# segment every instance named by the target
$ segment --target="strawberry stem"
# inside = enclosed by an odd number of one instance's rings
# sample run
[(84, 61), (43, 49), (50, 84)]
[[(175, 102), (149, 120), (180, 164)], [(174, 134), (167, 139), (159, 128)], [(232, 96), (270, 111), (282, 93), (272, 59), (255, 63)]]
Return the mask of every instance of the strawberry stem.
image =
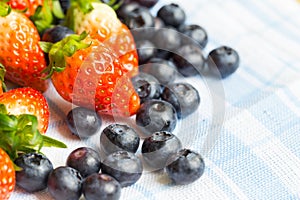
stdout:
[(66, 148), (67, 146), (63, 143), (59, 141), (49, 137), (41, 134), (38, 130), (38, 124), (37, 117), (33, 115), (27, 114), (22, 114), (17, 116), (8, 114), (4, 104), (0, 104), (0, 148), (6, 151), (9, 156), (13, 160), (19, 156), (20, 154), (34, 152), (39, 152), (43, 146), (49, 147)]
[(49, 59), (49, 63), (48, 67), (43, 71), (48, 74), (45, 78), (46, 79), (51, 77), (54, 72), (59, 72), (63, 71), (66, 67), (66, 57), (70, 57), (80, 49), (84, 49), (90, 46), (92, 44), (90, 43), (86, 43), (83, 41), (88, 35), (88, 33), (84, 32), (83, 33), (79, 35), (76, 34), (72, 34), (68, 36), (62, 40), (54, 44), (47, 42), (40, 42), (39, 44), (42, 50), (46, 53), (48, 53)]

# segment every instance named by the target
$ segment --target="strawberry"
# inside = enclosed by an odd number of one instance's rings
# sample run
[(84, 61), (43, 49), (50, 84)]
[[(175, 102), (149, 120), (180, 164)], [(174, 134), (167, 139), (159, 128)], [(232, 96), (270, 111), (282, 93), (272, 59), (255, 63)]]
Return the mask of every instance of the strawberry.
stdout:
[(49, 109), (48, 104), (45, 97), (38, 91), (32, 88), (16, 88), (4, 93), (0, 96), (0, 104), (4, 104), (9, 114), (17, 115), (24, 114), (31, 114), (36, 116), (38, 121), (38, 128), (40, 132), (40, 133), (45, 134), (47, 130), (49, 121)]
[[(21, 97), (19, 91), (17, 89), (13, 91), (12, 96), (7, 97), (8, 101), (11, 100), (18, 104), (6, 104), (0, 101), (0, 146), (9, 156), (12, 160), (16, 159), (19, 155), (24, 153), (39, 152), (43, 146), (52, 147), (66, 148), (67, 146), (63, 143), (40, 133), (38, 126), (38, 120), (37, 116), (26, 113), (28, 112), (32, 112), (31, 109), (35, 110), (34, 105), (39, 105), (40, 99), (34, 99), (36, 90), (28, 93), (25, 93), (25, 97)], [(27, 95), (33, 94), (29, 101), (25, 100)], [(9, 110), (12, 110), (18, 114), (10, 113)], [(13, 105), (19, 107), (12, 108)], [(30, 101), (33, 104), (28, 104)], [(40, 115), (43, 113), (40, 111)], [(21, 98), (18, 100), (19, 96)], [(3, 95), (0, 97), (3, 98)]]
[(86, 107), (92, 109), (94, 109), (98, 112), (112, 115), (129, 116), (134, 114), (138, 108), (140, 103), (138, 95), (135, 91), (130, 79), (118, 57), (111, 49), (96, 39), (90, 38), (85, 32), (80, 35), (73, 34), (54, 44), (45, 43), (41, 43), (42, 48), (49, 54), (50, 63), (48, 67), (49, 75), (57, 91), (64, 99), (77, 105)]
[(4, 150), (0, 148), (0, 199), (3, 200), (8, 200), (15, 187), (15, 172), (13, 163), (8, 155)]
[(41, 91), (45, 91), (48, 86), (48, 81), (41, 79), (43, 75), (42, 71), (47, 67), (45, 58), (44, 53), (39, 46), (40, 37), (33, 23), (24, 15), (20, 13), (13, 11), (9, 12), (10, 9), (7, 9), (7, 13), (5, 13), (5, 16), (0, 16), (0, 61), (6, 68), (6, 73), (5, 78), (13, 82), (22, 86), (27, 86), (32, 87)]
[(43, 0), (10, 0), (6, 3), (11, 6), (11, 8), (16, 10), (24, 12), (24, 14), (28, 17), (32, 16), (35, 12), (38, 6), (42, 6), (43, 2)]
[(134, 40), (132, 35), (130, 31), (125, 24), (122, 23), (117, 17), (116, 13), (111, 7), (104, 3), (98, 2), (92, 2), (92, 0), (87, 1), (85, 0), (79, 0), (70, 7), (67, 14), (66, 25), (70, 28), (76, 33), (79, 34), (85, 31), (89, 32), (89, 33), (92, 38), (96, 38), (100, 41), (104, 43), (112, 49), (117, 55), (124, 68), (123, 71), (127, 72), (131, 71), (132, 76), (136, 74), (138, 70), (138, 55), (136, 49)]

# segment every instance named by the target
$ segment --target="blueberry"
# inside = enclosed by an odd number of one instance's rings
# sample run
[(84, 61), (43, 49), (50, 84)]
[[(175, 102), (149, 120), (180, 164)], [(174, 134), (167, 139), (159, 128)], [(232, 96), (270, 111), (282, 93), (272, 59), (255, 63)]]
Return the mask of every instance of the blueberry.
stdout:
[(46, 30), (43, 35), (42, 37), (42, 41), (51, 42), (51, 43), (55, 43), (72, 34), (74, 34), (74, 32), (70, 29), (64, 26), (58, 25), (55, 26), (51, 28)]
[(161, 58), (152, 58), (146, 64), (139, 66), (140, 73), (141, 72), (142, 72), (150, 74), (156, 78), (160, 83), (161, 84), (166, 85), (173, 82), (176, 79), (177, 73), (176, 67), (172, 61), (163, 59)]
[(239, 56), (237, 52), (238, 51), (236, 51), (230, 47), (226, 46), (222, 46), (215, 49), (210, 52), (207, 59), (207, 63), (210, 69), (214, 70), (216, 68), (219, 72), (222, 78), (226, 78), (227, 77), (236, 71), (239, 66)]
[(140, 6), (132, 10), (127, 15), (124, 22), (128, 27), (129, 29), (144, 28), (150, 27), (154, 27), (154, 18), (149, 9), (148, 9), (144, 7)]
[(140, 178), (142, 174), (143, 168), (143, 166), (141, 160), (134, 154), (129, 152), (123, 151), (119, 151), (111, 154), (106, 157), (103, 161), (102, 169), (102, 173), (104, 173), (110, 175), (116, 179), (121, 185), (121, 187), (124, 187), (129, 186), (137, 182)]
[(121, 7), (118, 9), (116, 11), (117, 14), (119, 19), (122, 19), (120, 20), (124, 21), (130, 13), (134, 10), (139, 8), (141, 6), (138, 3), (134, 2), (131, 2), (127, 3), (123, 3)]
[(178, 118), (183, 118), (189, 115), (195, 111), (196, 111), (200, 104), (200, 97), (198, 92), (197, 89), (190, 84), (188, 83), (174, 83), (164, 87), (163, 91), (161, 95), (161, 98), (166, 101), (173, 105), (178, 115)]
[(183, 24), (186, 18), (186, 15), (184, 11), (178, 4), (172, 3), (171, 4), (165, 5), (160, 8), (157, 13), (157, 16), (163, 20), (166, 25), (177, 27), (182, 24)]
[(174, 154), (182, 148), (182, 145), (179, 139), (173, 134), (169, 132), (164, 131), (160, 131), (153, 134), (149, 137), (145, 139), (142, 145), (142, 155), (144, 160), (147, 165), (155, 169), (160, 169), (164, 168), (170, 155)]
[(117, 151), (122, 150), (134, 153), (136, 152), (139, 146), (140, 139), (138, 135), (134, 129), (129, 126), (125, 124), (120, 124), (114, 123), (116, 124), (111, 124), (106, 127), (102, 132), (100, 136), (100, 145), (105, 154), (108, 155), (112, 153)]
[(193, 182), (200, 178), (204, 172), (205, 166), (204, 160), (203, 159), (200, 154), (196, 152), (189, 149), (183, 149), (178, 152), (174, 154), (168, 159), (168, 163), (166, 167), (166, 171), (173, 183), (180, 185), (188, 184)]
[(97, 174), (97, 173), (89, 176), (84, 180), (82, 188), (84, 196), (86, 200), (95, 200), (99, 199), (108, 200), (116, 200), (120, 199), (121, 193), (121, 186), (119, 182), (115, 180), (112, 176), (105, 174)]
[(197, 75), (203, 70), (205, 63), (205, 59), (202, 53), (202, 51), (200, 47), (194, 44), (187, 44), (183, 46), (182, 46), (173, 54), (172, 59), (178, 70), (182, 75), (188, 77)]
[(194, 24), (188, 25), (185, 24), (179, 27), (179, 31), (189, 37), (184, 40), (181, 41), (185, 44), (189, 44), (195, 42), (203, 49), (207, 45), (208, 39), (207, 33), (204, 28), (198, 25)]
[(165, 101), (159, 100), (149, 100), (141, 104), (141, 105), (136, 114), (136, 123), (139, 129), (140, 129), (140, 133), (142, 137), (147, 137), (152, 135), (153, 133), (161, 131), (167, 131), (171, 132), (175, 129), (177, 122), (177, 114), (175, 108), (169, 103)]
[(132, 77), (132, 83), (136, 91), (140, 98), (141, 103), (145, 102), (146, 100), (153, 99), (157, 99), (160, 97), (161, 91), (161, 87), (159, 82), (155, 77), (151, 75), (146, 73), (141, 72), (136, 75), (137, 76)]
[(173, 28), (169, 27), (165, 27), (157, 30), (152, 39), (153, 39), (153, 42), (158, 49), (161, 49), (167, 51), (173, 51), (180, 47), (182, 35), (178, 31)]
[(81, 147), (72, 151), (69, 155), (66, 162), (66, 165), (75, 169), (79, 171), (82, 177), (86, 177), (91, 174), (94, 173), (98, 173), (100, 170), (101, 164), (101, 160), (99, 155), (96, 151), (91, 148), (87, 147)]
[(87, 138), (93, 135), (98, 132), (101, 126), (102, 122), (101, 118), (100, 117), (95, 111), (82, 107), (76, 107), (71, 110), (67, 115), (67, 124), (70, 130), (73, 134), (78, 136), (81, 138)]
[(53, 170), (53, 166), (51, 162), (48, 158), (43, 155), (36, 153), (29, 153), (21, 155), (13, 162), (19, 167), (23, 169), (19, 171), (16, 171), (16, 184), (20, 187), (24, 189), (28, 192), (35, 192), (43, 190), (47, 188), (47, 182), (49, 173)]
[(64, 13), (66, 14), (68, 9), (70, 6), (70, 0), (59, 0), (61, 7)]
[(134, 0), (137, 2), (141, 5), (146, 7), (149, 8), (153, 7), (156, 3), (157, 5), (158, 0)]
[(137, 40), (136, 43), (136, 49), (137, 49), (139, 65), (146, 63), (148, 60), (155, 56), (156, 52), (156, 49), (154, 44), (150, 41), (146, 39), (144, 40)]
[(48, 190), (52, 197), (57, 200), (78, 200), (80, 197), (82, 193), (82, 184), (83, 180), (81, 175), (79, 171), (70, 167), (64, 166), (63, 166), (55, 168), (49, 175), (48, 182)]

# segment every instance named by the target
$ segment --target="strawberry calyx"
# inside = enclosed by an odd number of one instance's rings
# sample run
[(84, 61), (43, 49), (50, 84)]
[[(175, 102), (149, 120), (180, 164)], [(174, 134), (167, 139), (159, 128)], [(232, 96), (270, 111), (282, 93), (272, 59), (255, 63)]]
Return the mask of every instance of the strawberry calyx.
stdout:
[(36, 152), (40, 152), (42, 147), (48, 147), (67, 148), (67, 146), (62, 142), (47, 136), (41, 134), (38, 129), (38, 124), (37, 117), (33, 115), (27, 114), (22, 114), (17, 116), (9, 114), (4, 104), (0, 104), (0, 146), (10, 157), (12, 161), (19, 156), (18, 155), (25, 153)]
[(38, 32), (41, 34), (47, 29), (52, 27), (54, 24), (56, 19), (64, 19), (65, 16), (58, 0), (44, 0), (42, 6), (38, 6), (34, 14), (30, 18), (33, 22), (37, 28)]
[(4, 92), (7, 91), (6, 85), (5, 85), (4, 81), (6, 70), (4, 66), (4, 64), (3, 66), (0, 62), (0, 83), (2, 87), (1, 87)]
[(12, 9), (11, 8), (5, 1), (1, 1), (0, 4), (0, 15), (1, 17), (5, 17), (5, 16), (9, 15)]
[(120, 8), (124, 1), (122, 0), (107, 0), (103, 2), (108, 5), (116, 11), (117, 10)]
[(83, 41), (88, 35), (88, 33), (84, 32), (79, 35), (75, 34), (72, 34), (68, 36), (62, 40), (56, 43), (44, 42), (39, 42), (41, 49), (46, 53), (48, 53), (49, 57), (49, 63), (48, 67), (43, 71), (48, 74), (45, 78), (50, 78), (54, 72), (59, 72), (63, 71), (66, 67), (66, 57), (70, 57), (76, 52), (81, 49), (85, 49), (91, 45), (91, 43), (86, 43)]

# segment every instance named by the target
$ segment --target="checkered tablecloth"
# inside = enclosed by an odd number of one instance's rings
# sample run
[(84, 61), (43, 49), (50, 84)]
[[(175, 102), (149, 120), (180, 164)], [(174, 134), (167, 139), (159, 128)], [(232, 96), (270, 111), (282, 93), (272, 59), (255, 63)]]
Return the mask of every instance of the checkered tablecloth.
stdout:
[[(176, 2), (182, 6), (187, 14), (187, 22), (197, 24), (205, 28), (209, 37), (209, 42), (203, 54), (207, 55), (210, 50), (222, 45), (228, 45), (237, 50), (241, 59), (240, 67), (233, 75), (222, 81), (212, 80), (208, 77), (200, 76), (187, 79), (198, 87), (201, 98), (201, 104), (198, 111), (180, 123), (175, 131), (182, 141), (184, 146), (197, 150), (203, 155), (206, 165), (205, 172), (201, 178), (192, 184), (184, 186), (175, 186), (171, 184), (163, 171), (155, 172), (145, 172), (142, 177), (135, 185), (123, 189), (121, 199), (139, 200), (184, 199), (188, 200), (205, 199), (263, 199), (300, 199), (300, 122), (300, 3), (296, 0), (191, 0), (187, 1), (173, 0), (162, 0), (154, 7), (153, 12), (166, 3)], [(65, 164), (66, 157), (74, 149), (81, 146), (92, 146), (98, 149), (99, 139), (99, 134), (86, 141), (81, 141), (71, 135), (64, 120), (66, 113), (71, 109), (71, 105), (60, 98), (52, 87), (44, 93), (48, 100), (51, 111), (51, 119), (49, 129), (47, 134), (64, 141), (70, 147), (66, 150), (45, 148), (43, 152), (47, 155), (56, 167)], [(47, 200), (51, 199), (50, 195), (45, 191), (33, 194), (25, 193), (18, 187), (10, 199), (32, 200), (36, 199)]]

